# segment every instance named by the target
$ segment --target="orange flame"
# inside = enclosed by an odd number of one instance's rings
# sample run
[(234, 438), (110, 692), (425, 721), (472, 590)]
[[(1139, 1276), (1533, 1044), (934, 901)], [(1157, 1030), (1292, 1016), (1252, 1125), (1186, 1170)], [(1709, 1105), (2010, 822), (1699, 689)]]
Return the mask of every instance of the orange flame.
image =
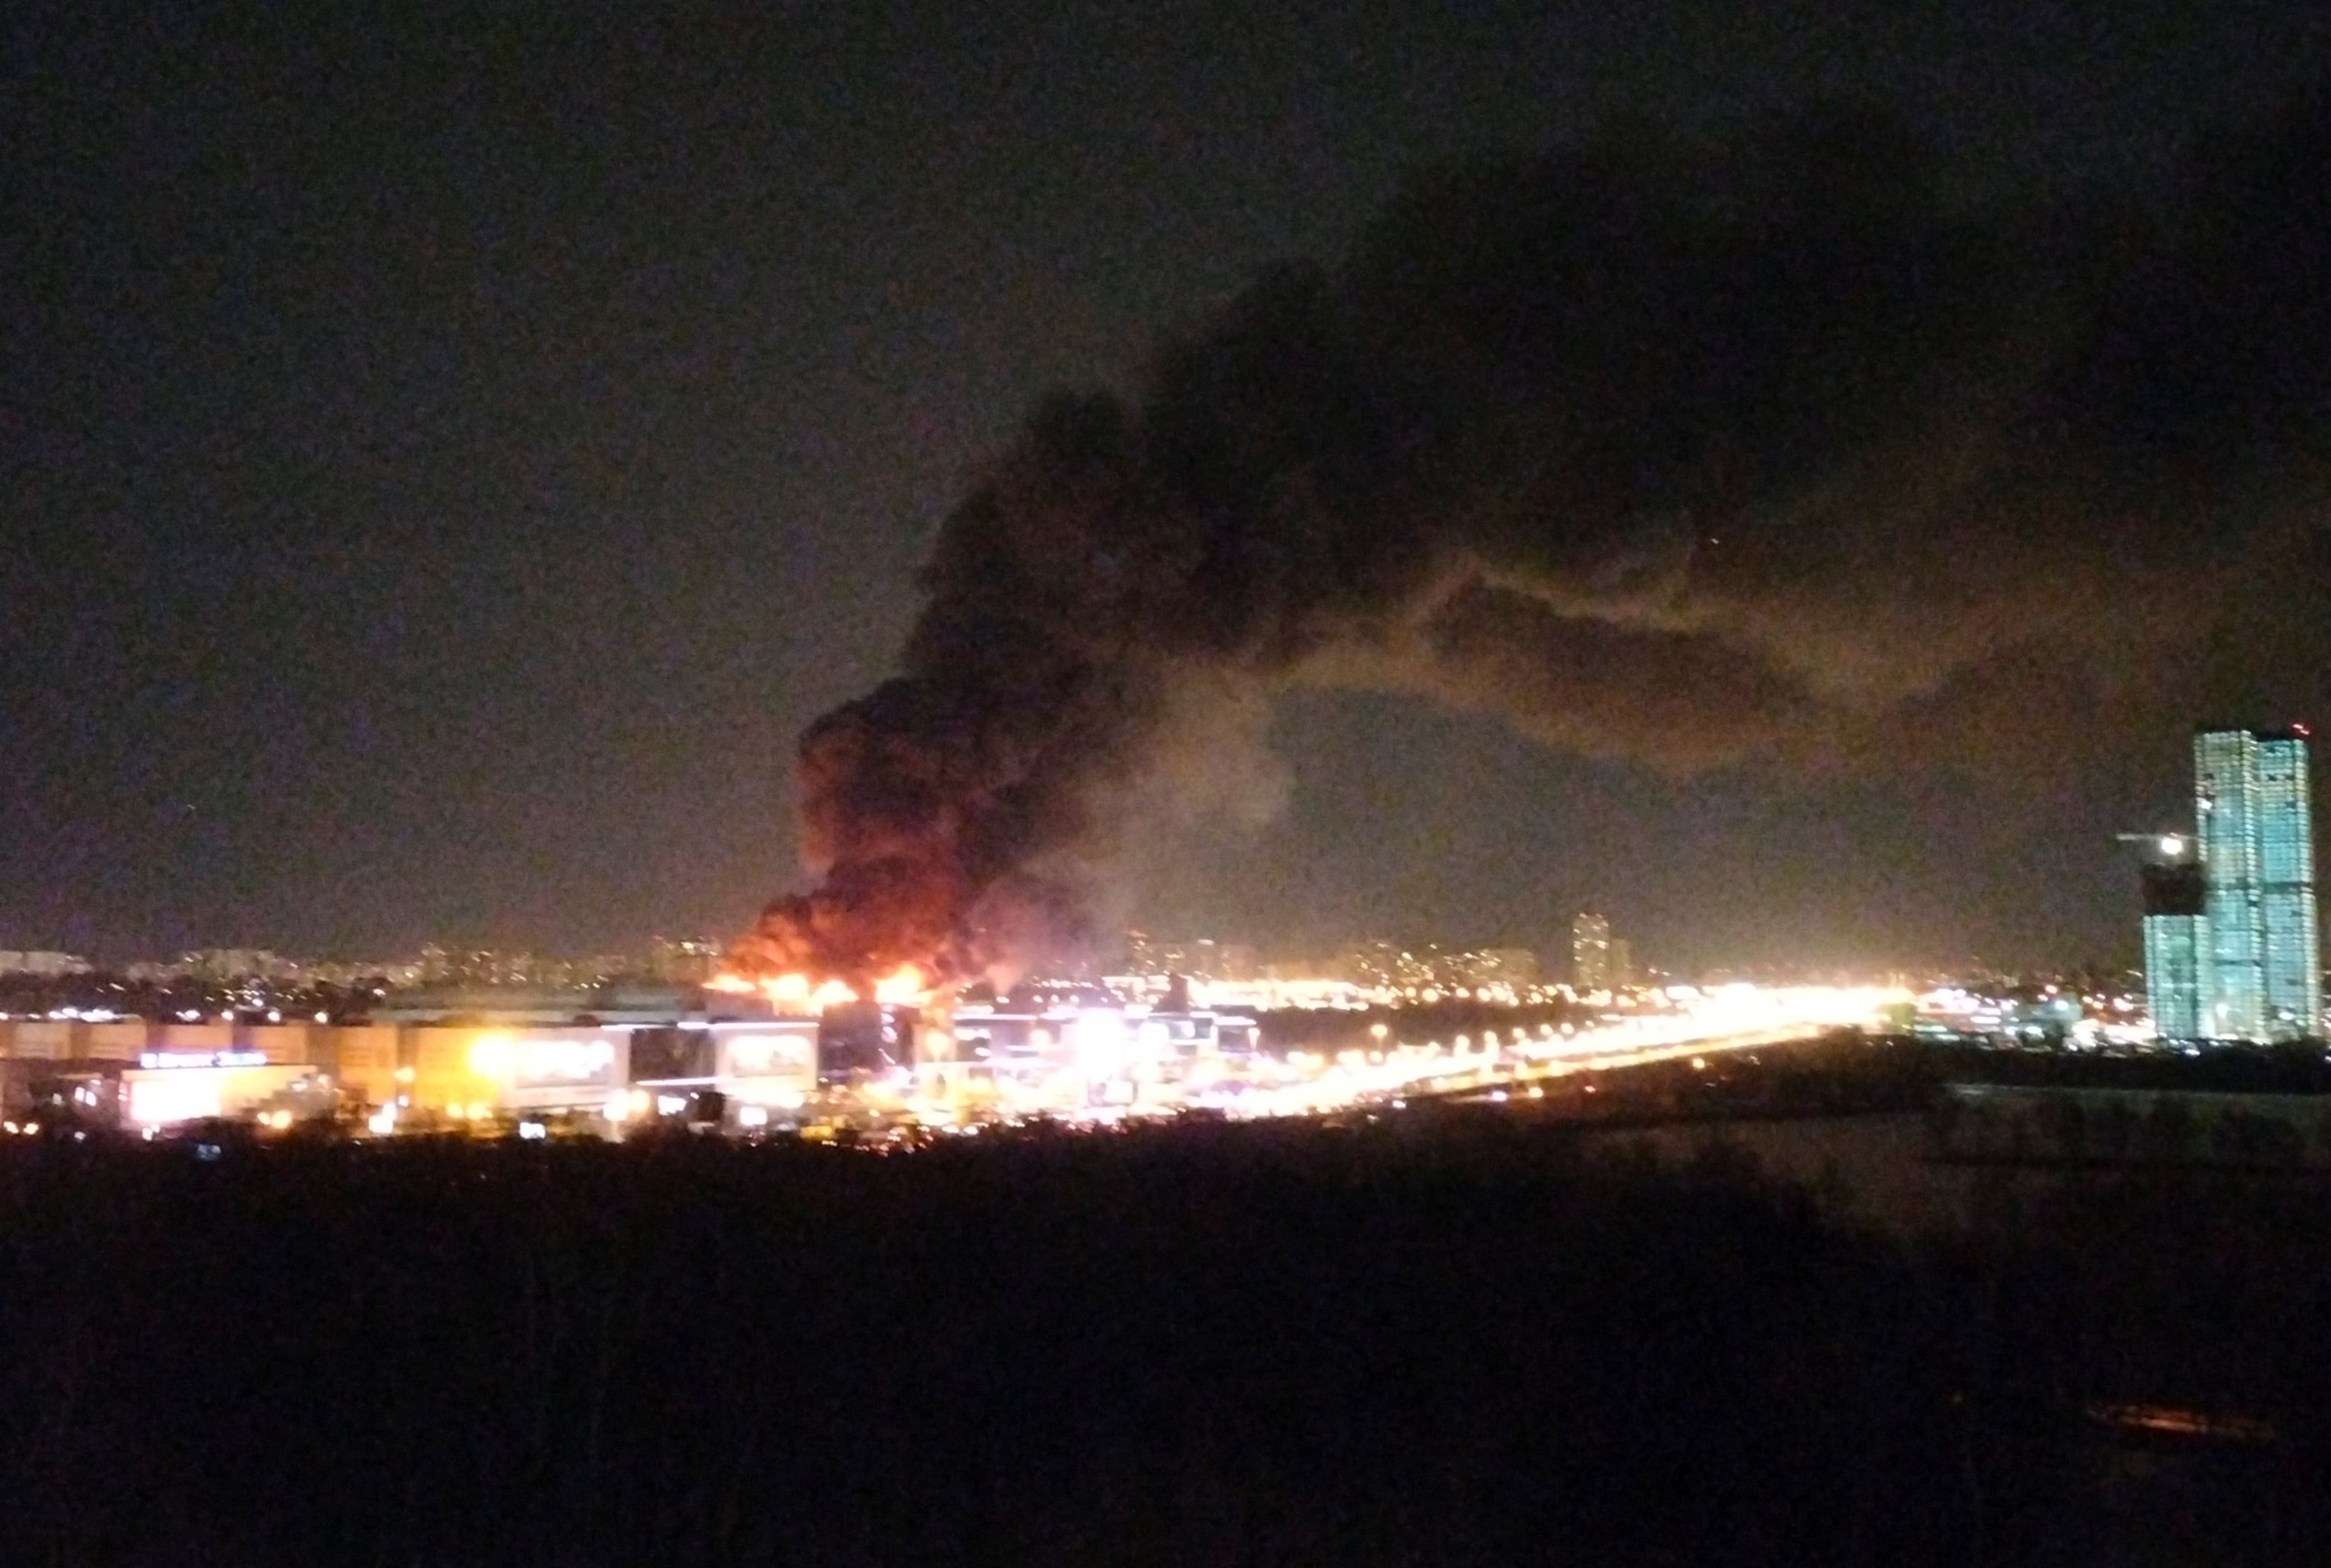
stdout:
[[(752, 981), (728, 971), (707, 984), (711, 988), (731, 993), (760, 992), (779, 1012), (793, 1013), (814, 1012), (866, 999), (861, 993), (840, 979), (830, 978), (814, 984), (806, 973), (790, 972)], [(907, 964), (872, 987), (872, 1000), (887, 1004), (918, 1005), (928, 993), (928, 981), (919, 968)]]
[(927, 982), (920, 970), (909, 963), (876, 984), (874, 1000), (884, 1004), (916, 1004), (922, 1001), (927, 992)]
[(804, 1003), (809, 1000), (810, 987), (807, 976), (798, 974), (786, 974), (764, 981), (761, 988), (773, 1004)]
[(796, 1014), (819, 1012), (829, 1007), (846, 1003), (856, 1000), (854, 993), (843, 982), (829, 979), (813, 986), (808, 975), (797, 972), (780, 974), (762, 980), (758, 988), (779, 1012)]

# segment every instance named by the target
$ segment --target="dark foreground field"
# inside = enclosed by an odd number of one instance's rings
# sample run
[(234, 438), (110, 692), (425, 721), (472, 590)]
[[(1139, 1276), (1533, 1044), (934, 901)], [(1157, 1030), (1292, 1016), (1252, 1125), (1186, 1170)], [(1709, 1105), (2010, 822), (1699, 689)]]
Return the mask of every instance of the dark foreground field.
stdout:
[[(1717, 1158), (1665, 1170), (1580, 1151), (1573, 1128), (1448, 1113), (1351, 1129), (1205, 1126), (883, 1156), (812, 1147), (272, 1147), (204, 1162), (163, 1149), (13, 1149), (0, 1164), (0, 1552), (14, 1563), (2276, 1563), (2326, 1560), (2331, 1354), (2331, 1202), (2308, 1181), (2213, 1174), (2110, 1179), (2000, 1213), (1968, 1235), (1902, 1241), (1839, 1229), (1806, 1198)], [(2131, 1404), (2201, 1415), (2215, 1435), (2144, 1434), (2106, 1410)]]

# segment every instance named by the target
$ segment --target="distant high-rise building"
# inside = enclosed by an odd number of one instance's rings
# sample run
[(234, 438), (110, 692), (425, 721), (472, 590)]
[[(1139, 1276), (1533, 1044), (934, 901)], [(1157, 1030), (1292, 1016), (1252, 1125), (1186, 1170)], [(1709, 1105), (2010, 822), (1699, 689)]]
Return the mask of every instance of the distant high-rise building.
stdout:
[(1469, 955), (1471, 976), (1476, 984), (1502, 984), (1519, 989), (1534, 984), (1537, 979), (1538, 963), (1536, 952), (1527, 948), (1500, 947), (1484, 949)]
[(214, 983), (286, 978), (293, 967), (269, 949), (209, 948), (185, 953), (179, 961), (192, 978)]
[(2321, 1028), (2321, 975), (2311, 834), (2311, 799), (2306, 730), (2216, 729), (2198, 732), (2194, 743), (2198, 842), (2205, 890), (2207, 967), (2204, 1032), (2214, 1039), (2273, 1040), (2311, 1035)]
[(2211, 992), (2207, 887), (2202, 866), (2193, 860), (2190, 841), (2173, 835), (2160, 840), (2159, 855), (2143, 867), (2144, 941), (2147, 998), (2155, 1034), (2164, 1040), (2189, 1041), (2206, 1038), (2206, 999)]
[(1624, 937), (1615, 937), (1611, 938), (1608, 978), (1610, 986), (1613, 989), (1627, 987), (1634, 984), (1636, 978), (1631, 943)]
[(1612, 983), (1611, 958), (1612, 937), (1609, 920), (1599, 914), (1582, 912), (1574, 917), (1571, 929), (1572, 983), (1576, 992), (1584, 993), (1607, 990)]
[(2210, 979), (2205, 1032), (2214, 1038), (2253, 1039), (2263, 1033), (2263, 987), (2259, 936), (2257, 846), (2252, 824), (2257, 743), (2248, 729), (2198, 732), (2194, 739), (2196, 825), (2205, 880)]
[(1126, 934), (1124, 965), (1126, 974), (1150, 977), (1177, 974), (1209, 982), (1244, 982), (1256, 978), (1261, 967), (1253, 946), (1202, 936), (1186, 941), (1166, 941), (1135, 929)]
[(47, 978), (77, 976), (91, 973), (91, 965), (80, 955), (55, 951), (37, 950), (0, 950), (0, 973)]
[(2306, 730), (2295, 729), (2261, 734), (2258, 738), (2258, 780), (2255, 803), (2260, 899), (2262, 994), (2269, 1032), (2278, 1038), (2314, 1035), (2323, 1028), (2322, 968), (2311, 824), (2311, 783)]
[(702, 984), (720, 970), (726, 950), (717, 942), (701, 939), (677, 939), (657, 936), (652, 939), (646, 968), (647, 978), (667, 984)]

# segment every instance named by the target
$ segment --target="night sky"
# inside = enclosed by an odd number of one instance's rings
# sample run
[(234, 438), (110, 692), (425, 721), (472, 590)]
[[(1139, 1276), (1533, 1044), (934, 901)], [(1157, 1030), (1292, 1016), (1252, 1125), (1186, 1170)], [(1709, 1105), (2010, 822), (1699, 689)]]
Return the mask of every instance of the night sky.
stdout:
[[(244, 943), (319, 955), (397, 956), (430, 937), (578, 952), (639, 946), (651, 933), (731, 936), (799, 877), (788, 768), (803, 726), (887, 675), (918, 603), (912, 575), (967, 478), (1051, 386), (1128, 384), (1165, 342), (1283, 256), (1334, 256), (1414, 171), (1489, 149), (1555, 144), (1617, 115), (1683, 130), (1822, 97), (1887, 105), (1975, 193), (2145, 188), (2207, 119), (2265, 103), (2331, 54), (2314, 6), (2114, 5), (1099, 7), (923, 4), (583, 9), (528, 22), (364, 7), (31, 7), (6, 23), (0, 366), (0, 947), (58, 946), (113, 957)], [(1290, 695), (1270, 719), (1285, 803), (1266, 825), (1190, 828), (1121, 911), (1159, 927), (1302, 948), (1363, 935), (1550, 945), (1575, 907), (1595, 904), (1653, 961), (2071, 959), (2134, 950), (2134, 879), (2111, 834), (2181, 817), (2193, 722), (2331, 720), (2318, 665), (2206, 687), (2225, 715), (2159, 708), (2154, 731), (2098, 739), (2061, 709), (2031, 716), (2056, 766), (1804, 774), (1736, 763), (1689, 775), (1565, 755), (1484, 716), (1364, 691)]]

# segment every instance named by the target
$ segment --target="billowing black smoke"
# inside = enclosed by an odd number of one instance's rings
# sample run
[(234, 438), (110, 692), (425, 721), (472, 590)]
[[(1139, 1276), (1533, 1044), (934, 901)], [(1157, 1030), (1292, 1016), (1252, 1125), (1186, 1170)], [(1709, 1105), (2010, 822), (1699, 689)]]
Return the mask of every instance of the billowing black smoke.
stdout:
[(2318, 91), (2268, 124), (2203, 139), (2180, 187), (2145, 202), (1949, 200), (1942, 169), (1888, 123), (1858, 114), (1808, 114), (1716, 144), (1605, 143), (1423, 180), (1369, 229), (1340, 268), (1285, 267), (1161, 357), (1137, 406), (1103, 394), (1055, 396), (947, 522), (923, 579), (928, 598), (894, 680), (815, 723), (802, 741), (799, 799), (815, 891), (772, 906), (739, 963), (861, 979), (907, 962), (952, 978), (1073, 932), (1083, 877), (1125, 831), (1115, 805), (1156, 769), (1195, 692), (1324, 681), (1403, 690), (1497, 714), (1556, 745), (1678, 769), (1765, 757), (1824, 767), (1917, 754), (1938, 724), (1960, 738), (2059, 725), (2164, 680), (2164, 657), (2219, 616), (2243, 573), (2322, 569), (2321, 477), (2331, 385), (2331, 116)]

